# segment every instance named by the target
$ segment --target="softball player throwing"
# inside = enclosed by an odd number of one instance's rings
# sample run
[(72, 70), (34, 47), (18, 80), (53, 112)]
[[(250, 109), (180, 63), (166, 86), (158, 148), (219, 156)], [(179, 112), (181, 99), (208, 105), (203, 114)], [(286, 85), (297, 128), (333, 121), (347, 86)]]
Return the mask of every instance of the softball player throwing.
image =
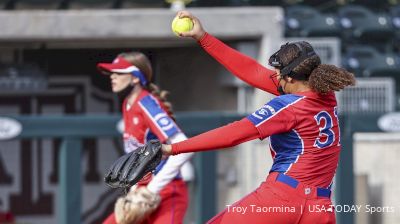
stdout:
[[(332, 182), (338, 163), (341, 147), (336, 98), (334, 92), (356, 83), (353, 74), (332, 65), (321, 64), (320, 58), (314, 51), (311, 45), (304, 41), (285, 44), (269, 58), (269, 64), (276, 69), (271, 70), (261, 65), (254, 60), (229, 47), (211, 35), (205, 32), (199, 20), (187, 11), (180, 11), (177, 16), (192, 18), (194, 25), (193, 30), (179, 34), (183, 37), (191, 37), (197, 40), (203, 49), (235, 75), (251, 85), (255, 87), (278, 96), (267, 103), (258, 110), (239, 121), (224, 126), (172, 145), (163, 145), (163, 153), (175, 155), (181, 153), (203, 151), (234, 146), (253, 139), (270, 137), (270, 143), (269, 148), (273, 158), (273, 164), (266, 179), (258, 188), (211, 219), (208, 223), (249, 223), (310, 224), (328, 224), (335, 223), (335, 215), (330, 199)], [(315, 207), (325, 208), (315, 213)]]
[[(171, 107), (170, 103), (166, 101), (166, 91), (160, 91), (156, 84), (151, 83), (152, 77), (152, 70), (150, 62), (146, 56), (139, 52), (121, 53), (112, 63), (99, 63), (97, 66), (102, 73), (110, 76), (112, 91), (121, 95), (124, 99), (122, 107), (123, 119), (125, 127), (123, 135), (125, 152), (128, 153), (143, 145), (148, 141), (154, 139), (158, 139), (162, 142), (169, 143), (175, 143), (186, 139), (186, 137), (179, 128), (172, 117)], [(147, 177), (132, 188), (129, 194), (130, 198), (125, 200), (124, 198), (118, 200), (116, 204), (116, 211), (121, 211), (122, 214), (112, 214), (103, 222), (107, 224), (116, 223), (131, 223), (127, 217), (135, 214), (125, 214), (133, 211), (126, 210), (126, 203), (133, 203), (137, 201), (142, 205), (149, 205), (145, 208), (139, 206), (139, 210), (154, 209), (155, 211), (141, 223), (164, 224), (178, 224), (183, 222), (184, 217), (188, 204), (187, 188), (180, 172), (181, 167), (190, 173), (186, 172), (186, 180), (192, 178), (191, 168), (186, 166), (191, 166), (189, 161), (193, 153), (178, 155), (165, 158), (157, 168), (153, 175)], [(138, 207), (134, 205), (129, 208), (135, 208)], [(122, 205), (118, 201), (123, 201)], [(118, 218), (118, 215), (123, 216)]]

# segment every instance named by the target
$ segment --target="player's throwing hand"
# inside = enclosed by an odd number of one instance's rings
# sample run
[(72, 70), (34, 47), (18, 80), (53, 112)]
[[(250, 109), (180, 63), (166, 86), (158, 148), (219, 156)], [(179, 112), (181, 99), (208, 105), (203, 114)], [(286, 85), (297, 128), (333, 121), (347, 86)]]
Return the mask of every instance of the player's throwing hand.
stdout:
[(179, 11), (176, 16), (180, 18), (184, 18), (185, 17), (190, 18), (193, 22), (193, 26), (192, 30), (185, 32), (183, 32), (179, 33), (179, 36), (184, 37), (191, 37), (198, 41), (204, 36), (205, 32), (205, 31), (203, 28), (199, 19), (191, 14), (190, 12), (186, 11)]

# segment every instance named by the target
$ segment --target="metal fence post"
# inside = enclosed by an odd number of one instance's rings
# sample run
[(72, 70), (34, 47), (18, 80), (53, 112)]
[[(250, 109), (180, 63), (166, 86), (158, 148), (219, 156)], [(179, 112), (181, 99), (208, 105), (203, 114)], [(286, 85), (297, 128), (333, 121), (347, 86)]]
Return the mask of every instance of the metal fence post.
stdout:
[(59, 210), (58, 217), (58, 224), (77, 224), (81, 223), (81, 150), (82, 144), (81, 139), (77, 138), (64, 138), (60, 148), (59, 159), (59, 197), (60, 197), (58, 206)]
[[(340, 155), (339, 164), (337, 172), (336, 183), (336, 204), (341, 205), (348, 205), (352, 206), (354, 203), (354, 186), (353, 163), (353, 130), (351, 122), (351, 116), (340, 116), (341, 138), (341, 143), (342, 147)], [(338, 224), (349, 224), (354, 223), (354, 214), (350, 212), (342, 212), (336, 214), (337, 218)]]
[(217, 179), (216, 181), (217, 176), (216, 175), (217, 163), (216, 158), (217, 152), (213, 151), (207, 152), (197, 153), (195, 157), (195, 161), (196, 169), (198, 170), (196, 178), (196, 190), (195, 201), (197, 205), (196, 208), (196, 224), (203, 224), (207, 222), (211, 217), (215, 216), (217, 199), (216, 185)]

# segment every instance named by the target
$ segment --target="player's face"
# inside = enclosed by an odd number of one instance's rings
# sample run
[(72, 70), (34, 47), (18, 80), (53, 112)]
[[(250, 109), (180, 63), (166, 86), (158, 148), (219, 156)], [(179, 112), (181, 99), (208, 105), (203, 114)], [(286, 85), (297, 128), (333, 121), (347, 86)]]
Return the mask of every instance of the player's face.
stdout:
[(128, 73), (124, 74), (114, 73), (110, 76), (112, 91), (115, 93), (117, 93), (123, 90), (131, 84), (132, 80), (132, 75)]
[(275, 71), (277, 75), (277, 80), (279, 85), (283, 87), (283, 83), (285, 82), (285, 79), (281, 76), (280, 69), (275, 68)]
[(274, 68), (277, 76), (277, 77), (278, 82), (281, 78), (280, 69), (276, 68)]
[(281, 75), (280, 70), (281, 69), (275, 68), (275, 70), (277, 77), (278, 84), (279, 88), (278, 86), (278, 92), (279, 90), (280, 94), (289, 93), (288, 90), (287, 85), (288, 83), (286, 79)]

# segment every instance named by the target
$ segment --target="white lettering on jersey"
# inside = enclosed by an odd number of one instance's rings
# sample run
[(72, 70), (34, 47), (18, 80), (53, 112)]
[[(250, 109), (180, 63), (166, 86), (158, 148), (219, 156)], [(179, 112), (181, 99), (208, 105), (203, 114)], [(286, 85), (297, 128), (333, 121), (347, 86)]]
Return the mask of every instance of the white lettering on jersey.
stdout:
[(174, 128), (174, 124), (170, 119), (165, 113), (158, 113), (158, 114), (154, 116), (154, 118), (155, 120), (162, 129), (162, 130), (166, 131), (171, 129)]
[(264, 116), (265, 117), (269, 115), (272, 115), (276, 113), (275, 109), (269, 105), (264, 105), (262, 108), (252, 114), (255, 117), (261, 120), (262, 120)]
[(133, 120), (133, 124), (136, 125), (140, 122), (139, 121), (138, 117), (134, 117)]

